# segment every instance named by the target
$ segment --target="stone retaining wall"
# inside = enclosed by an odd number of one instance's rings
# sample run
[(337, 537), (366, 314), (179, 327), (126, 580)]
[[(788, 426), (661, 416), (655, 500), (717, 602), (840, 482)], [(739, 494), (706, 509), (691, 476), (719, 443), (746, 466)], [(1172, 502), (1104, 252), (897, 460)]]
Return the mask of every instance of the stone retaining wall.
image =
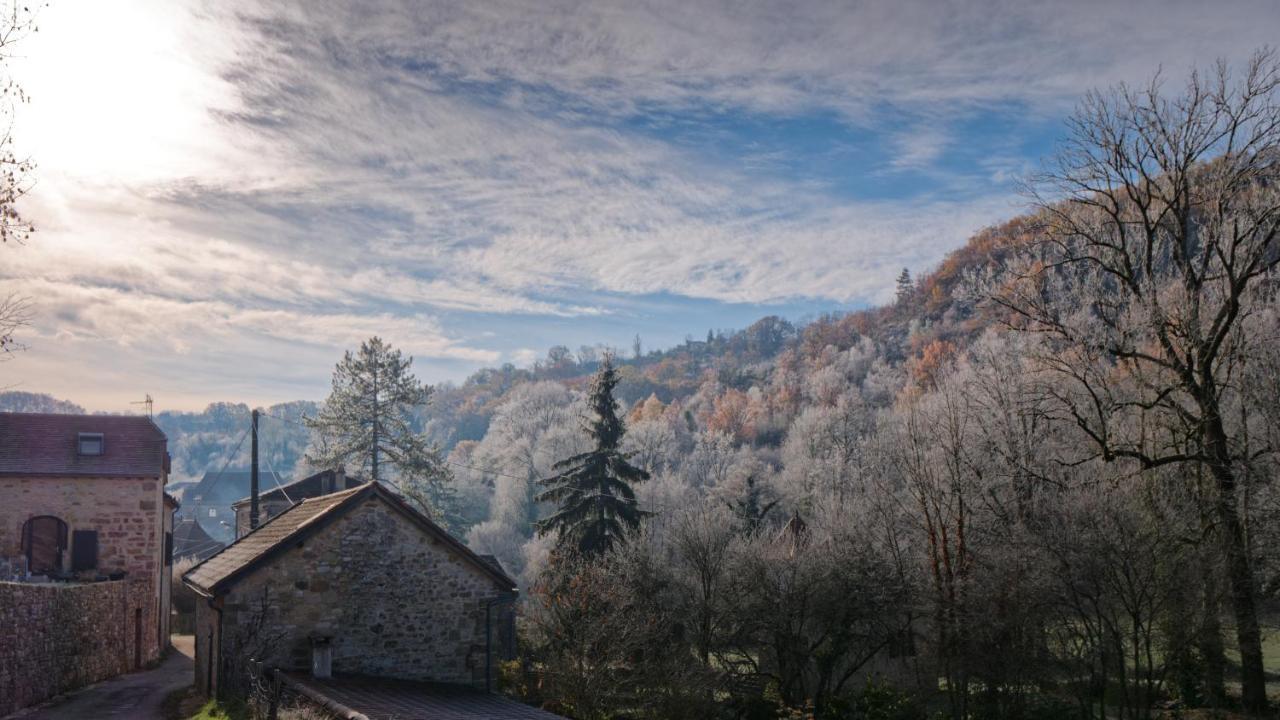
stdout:
[(134, 632), (135, 610), (149, 595), (150, 585), (123, 580), (88, 584), (39, 584), (0, 582), (0, 717), (64, 692), (126, 672), (131, 667), (130, 634)]

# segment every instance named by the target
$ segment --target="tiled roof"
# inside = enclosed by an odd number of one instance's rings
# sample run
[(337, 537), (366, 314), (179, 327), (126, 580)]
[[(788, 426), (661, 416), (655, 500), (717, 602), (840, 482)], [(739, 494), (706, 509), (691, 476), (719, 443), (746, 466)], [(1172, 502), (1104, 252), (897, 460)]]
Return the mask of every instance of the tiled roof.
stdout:
[[(160, 477), (165, 474), (167, 456), (165, 435), (148, 417), (136, 416), (0, 413), (0, 475), (76, 476), (117, 476)], [(79, 433), (103, 433), (105, 451), (100, 455), (79, 455), (78, 450)]]
[[(335, 470), (326, 470), (303, 479), (266, 491), (266, 489), (275, 486), (265, 484), (260, 478), (260, 502), (271, 500), (288, 500), (295, 503), (306, 498), (317, 497), (326, 493), (324, 488), (332, 486)], [(364, 484), (365, 480), (357, 477), (346, 476), (343, 489), (352, 489)], [(250, 497), (244, 497), (232, 503), (232, 508), (238, 508), (250, 503)]]
[(375, 495), (408, 517), (423, 530), (439, 539), (472, 564), (485, 572), (506, 589), (515, 588), (515, 583), (500, 567), (486, 561), (424, 515), (408, 505), (397, 495), (377, 482), (370, 482), (352, 489), (305, 500), (289, 508), (195, 567), (184, 576), (184, 582), (207, 594), (216, 594), (240, 576), (271, 556), (288, 548), (290, 544), (322, 529), (327, 521), (355, 507), (364, 499)]
[(461, 685), (351, 676), (337, 676), (322, 680), (300, 673), (291, 672), (280, 674), (287, 684), (338, 717), (364, 717), (370, 720), (560, 720), (560, 716), (515, 701), (502, 696)]
[[(250, 493), (251, 472), (246, 470), (228, 470), (220, 472), (214, 471), (206, 472), (195, 488), (187, 490), (184, 496), (185, 500), (194, 501), (197, 497), (199, 506), (227, 506)], [(259, 473), (260, 490), (276, 487), (287, 482), (285, 478), (274, 472), (264, 470)]]
[(207, 592), (213, 591), (220, 583), (264, 557), (297, 533), (309, 522), (320, 517), (357, 493), (357, 489), (305, 500), (278, 515), (195, 567), (184, 576), (185, 581)]

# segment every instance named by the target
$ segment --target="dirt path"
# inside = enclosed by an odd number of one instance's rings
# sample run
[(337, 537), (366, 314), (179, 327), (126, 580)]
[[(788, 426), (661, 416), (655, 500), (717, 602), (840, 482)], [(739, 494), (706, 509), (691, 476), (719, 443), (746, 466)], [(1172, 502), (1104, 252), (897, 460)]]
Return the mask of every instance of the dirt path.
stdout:
[(162, 703), (169, 694), (193, 683), (193, 649), (191, 636), (173, 636), (174, 649), (158, 667), (113, 678), (63, 696), (45, 705), (22, 711), (8, 720), (82, 720), (88, 718), (127, 718), (131, 720), (165, 720), (162, 711)]

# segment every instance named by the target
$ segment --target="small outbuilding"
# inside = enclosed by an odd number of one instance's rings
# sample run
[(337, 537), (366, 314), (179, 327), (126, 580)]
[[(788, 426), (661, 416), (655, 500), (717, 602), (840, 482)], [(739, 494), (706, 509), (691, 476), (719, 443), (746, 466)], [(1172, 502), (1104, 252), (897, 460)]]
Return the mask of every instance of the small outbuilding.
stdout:
[(480, 557), (389, 488), (374, 482), (296, 503), (188, 572), (183, 581), (200, 596), (196, 612), (196, 686), (209, 695), (242, 683), (248, 658), (263, 660), (265, 667), (307, 672), (321, 678), (337, 674), (484, 686), (510, 636), (510, 613), (517, 585), (494, 560)]
[[(365, 481), (358, 477), (348, 477), (342, 467), (319, 472), (300, 480), (262, 492), (259, 497), (259, 522), (262, 523), (305, 499), (330, 494), (362, 485)], [(235, 537), (240, 538), (251, 530), (251, 497), (247, 496), (231, 504), (235, 519)]]

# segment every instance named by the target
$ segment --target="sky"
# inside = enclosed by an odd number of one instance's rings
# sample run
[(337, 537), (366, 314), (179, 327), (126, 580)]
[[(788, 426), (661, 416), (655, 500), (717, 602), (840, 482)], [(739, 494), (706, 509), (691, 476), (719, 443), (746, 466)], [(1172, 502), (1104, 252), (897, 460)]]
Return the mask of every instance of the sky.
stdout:
[(324, 397), (341, 352), (376, 334), (414, 357), (417, 377), (429, 383), (461, 380), (480, 367), (509, 362), (526, 367), (553, 345), (630, 347), (633, 336), (655, 349), (776, 314), (795, 320), (886, 302), (901, 267), (923, 274), (976, 231), (1026, 209), (1016, 184), (1051, 153), (1082, 93), (1121, 82), (1143, 83), (1159, 68), (1170, 85), (1218, 58), (1237, 63), (1280, 35), (1276, 0), (1072, 0), (896, 0), (853, 2), (674, 0), (404, 2), (128, 0), (52, 0), (38, 15), (39, 30), (13, 47), (8, 69), (30, 98), (12, 109), (14, 147), (38, 165), (19, 208), (38, 228), (25, 244), (0, 247), (0, 293), (29, 296), (35, 312), (21, 351), (0, 366), (0, 388), (55, 394), (94, 410), (122, 412), (149, 393), (159, 409), (191, 410), (216, 400), (260, 404)]

